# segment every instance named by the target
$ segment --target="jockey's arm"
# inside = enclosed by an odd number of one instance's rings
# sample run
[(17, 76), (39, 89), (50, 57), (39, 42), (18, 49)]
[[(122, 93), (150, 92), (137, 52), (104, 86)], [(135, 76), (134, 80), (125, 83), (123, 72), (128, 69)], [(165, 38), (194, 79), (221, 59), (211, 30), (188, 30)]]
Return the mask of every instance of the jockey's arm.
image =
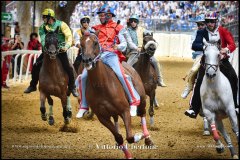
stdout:
[(45, 45), (45, 36), (46, 36), (44, 31), (44, 27), (43, 29), (44, 25), (41, 25), (39, 29), (39, 33), (41, 41), (42, 47), (42, 49)]
[(66, 50), (71, 47), (72, 43), (72, 34), (70, 29), (66, 23), (64, 22), (62, 22), (61, 26), (61, 30), (62, 32), (65, 36), (65, 44), (64, 49), (66, 49)]
[(226, 49), (226, 50), (228, 54), (233, 52), (236, 48), (236, 47), (233, 36), (232, 35), (228, 30), (225, 30), (225, 34), (226, 33), (224, 36), (226, 37), (224, 37), (227, 43), (227, 47), (225, 48), (222, 49)]
[(199, 30), (198, 32), (197, 30), (197, 35), (195, 40), (193, 42), (192, 46), (192, 50), (197, 51), (203, 51), (203, 45), (204, 47), (203, 40), (203, 35), (201, 30)]
[(75, 45), (76, 47), (80, 48), (80, 37), (78, 33), (76, 31), (74, 35)]
[(127, 42), (124, 36), (124, 35), (126, 31), (124, 28), (122, 29), (121, 29), (118, 35), (118, 37), (120, 42), (121, 43), (117, 45), (117, 50), (122, 51), (120, 52), (124, 52), (126, 50), (127, 46)]
[(127, 42), (128, 46), (130, 50), (137, 50), (138, 48), (138, 46), (133, 42), (131, 37), (127, 29), (125, 29), (125, 31), (124, 35)]

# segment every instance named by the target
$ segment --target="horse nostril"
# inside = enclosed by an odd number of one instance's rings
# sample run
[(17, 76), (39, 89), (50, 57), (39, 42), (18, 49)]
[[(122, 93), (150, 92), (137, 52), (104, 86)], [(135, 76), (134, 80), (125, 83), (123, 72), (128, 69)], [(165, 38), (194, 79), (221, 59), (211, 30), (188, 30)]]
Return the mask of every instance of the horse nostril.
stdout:
[(209, 73), (206, 73), (206, 76), (209, 77), (210, 77)]
[(214, 74), (213, 73), (212, 78), (216, 76), (216, 74)]

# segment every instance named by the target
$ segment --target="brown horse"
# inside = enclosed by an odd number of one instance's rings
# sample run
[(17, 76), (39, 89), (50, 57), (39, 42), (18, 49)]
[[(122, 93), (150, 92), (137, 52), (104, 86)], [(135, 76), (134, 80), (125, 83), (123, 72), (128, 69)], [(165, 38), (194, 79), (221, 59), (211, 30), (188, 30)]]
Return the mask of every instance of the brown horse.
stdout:
[(150, 124), (152, 127), (154, 122), (153, 117), (154, 113), (153, 104), (155, 107), (157, 106), (155, 101), (155, 106), (154, 104), (156, 91), (157, 85), (157, 77), (156, 72), (153, 66), (154, 65), (151, 65), (150, 59), (154, 54), (156, 49), (155, 40), (153, 39), (153, 35), (152, 33), (150, 34), (144, 35), (143, 40), (143, 44), (139, 59), (133, 66), (140, 76), (143, 82), (146, 94), (149, 96), (150, 100), (149, 114), (150, 116)]
[[(83, 62), (88, 74), (86, 88), (86, 99), (89, 105), (92, 110), (96, 115), (101, 123), (111, 131), (114, 136), (116, 141), (118, 145), (123, 151), (126, 157), (127, 158), (131, 158), (131, 154), (123, 144), (123, 139), (122, 135), (118, 131), (118, 115), (122, 118), (125, 125), (126, 131), (126, 138), (129, 143), (134, 143), (138, 141), (143, 138), (145, 138), (145, 145), (153, 145), (152, 141), (150, 140), (149, 133), (147, 129), (146, 120), (145, 118), (146, 112), (145, 108), (146, 104), (146, 97), (144, 88), (141, 79), (136, 71), (130, 66), (126, 63), (124, 63), (124, 72), (131, 76), (134, 81), (133, 83), (140, 96), (140, 104), (137, 109), (137, 115), (141, 117), (143, 134), (140, 135), (136, 134), (133, 137), (131, 126), (130, 106), (128, 100), (127, 96), (120, 82), (112, 69), (106, 65), (101, 61), (100, 55), (100, 46), (98, 41), (98, 37), (94, 34), (89, 33), (85, 34), (81, 40), (81, 46), (83, 50)], [(115, 125), (111, 122), (111, 116), (114, 119)]]
[(50, 95), (53, 95), (61, 99), (62, 106), (63, 110), (63, 115), (65, 124), (71, 123), (70, 122), (70, 121), (72, 114), (71, 110), (70, 99), (69, 100), (70, 93), (67, 88), (68, 84), (68, 76), (66, 72), (63, 67), (61, 62), (57, 55), (58, 53), (59, 55), (58, 41), (57, 34), (58, 30), (57, 28), (55, 32), (49, 32), (45, 29), (46, 36), (45, 39), (45, 45), (43, 51), (44, 56), (43, 61), (39, 75), (39, 82), (40, 100), (41, 104), (40, 108), (42, 120), (46, 121), (47, 119), (46, 109), (45, 104), (46, 98), (47, 98), (49, 106), (50, 106), (49, 111), (49, 119), (48, 123), (53, 126), (54, 122), (53, 113), (52, 109), (53, 105), (53, 100)]

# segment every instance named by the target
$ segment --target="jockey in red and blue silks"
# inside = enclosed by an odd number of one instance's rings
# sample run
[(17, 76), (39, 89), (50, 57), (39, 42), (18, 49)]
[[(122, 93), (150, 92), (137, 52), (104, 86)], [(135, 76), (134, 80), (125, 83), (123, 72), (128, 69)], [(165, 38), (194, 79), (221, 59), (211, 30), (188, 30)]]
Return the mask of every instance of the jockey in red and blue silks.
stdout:
[[(221, 58), (221, 65), (219, 65), (220, 69), (220, 70), (226, 77), (229, 81), (232, 89), (233, 94), (233, 98), (236, 110), (237, 112), (238, 108), (237, 100), (238, 84), (238, 78), (234, 69), (230, 63), (228, 59), (231, 52), (232, 53), (236, 48), (236, 47), (233, 36), (232, 35), (227, 29), (223, 27), (218, 25), (218, 13), (214, 12), (208, 12), (205, 16), (205, 22), (206, 26), (204, 29), (200, 30), (197, 31), (196, 39), (194, 41), (192, 45), (192, 49), (195, 51), (204, 51), (204, 46), (205, 48), (203, 41), (206, 41), (212, 43), (220, 42), (221, 46), (220, 54)], [(202, 105), (201, 103), (200, 90), (205, 71), (204, 67), (201, 65), (199, 69), (198, 74), (197, 81), (194, 87), (193, 93), (192, 97), (190, 101), (190, 106), (189, 110), (186, 110), (185, 115), (189, 116), (191, 118), (196, 118), (199, 112)], [(204, 54), (201, 61), (202, 64), (203, 64), (204, 58)]]
[[(113, 11), (109, 6), (105, 4), (101, 7), (97, 13), (99, 17), (101, 24), (92, 27), (95, 31), (99, 31), (98, 37), (101, 48), (101, 61), (108, 66), (114, 71), (121, 83), (128, 97), (130, 105), (130, 112), (131, 116), (136, 116), (137, 107), (140, 103), (140, 97), (139, 95), (133, 86), (131, 79), (128, 79), (125, 74), (122, 66), (121, 61), (125, 60), (125, 56), (121, 52), (125, 51), (127, 47), (127, 43), (125, 37), (124, 39), (124, 34), (126, 31), (123, 26), (113, 21), (112, 19), (115, 15)], [(81, 100), (80, 109), (76, 117), (79, 118), (83, 116), (88, 110), (88, 106), (85, 95), (86, 87), (87, 74), (87, 70), (84, 68), (81, 78)]]

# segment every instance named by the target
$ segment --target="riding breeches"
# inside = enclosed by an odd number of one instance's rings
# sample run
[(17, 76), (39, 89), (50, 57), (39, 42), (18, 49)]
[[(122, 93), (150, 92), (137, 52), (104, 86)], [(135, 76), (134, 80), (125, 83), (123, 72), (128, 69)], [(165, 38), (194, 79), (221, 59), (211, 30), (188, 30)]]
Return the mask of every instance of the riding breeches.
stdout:
[(43, 60), (43, 54), (39, 54), (41, 55), (36, 59), (36, 63), (33, 64), (32, 71), (32, 79), (30, 83), (30, 87), (31, 86), (35, 88), (36, 88), (39, 78), (39, 75)]
[(187, 76), (187, 83), (186, 85), (190, 91), (191, 90), (193, 89), (193, 86), (195, 82), (197, 74), (201, 64), (200, 63), (202, 56), (203, 55), (197, 55), (194, 62), (192, 67), (188, 73)]
[[(139, 95), (133, 86), (133, 84), (131, 80), (125, 76), (123, 68), (120, 63), (118, 57), (115, 53), (108, 52), (104, 52), (103, 54), (102, 52), (101, 58), (102, 62), (108, 66), (114, 71), (121, 83), (128, 97), (130, 105), (139, 105), (140, 101), (140, 97)], [(81, 89), (82, 87), (81, 94), (81, 104), (80, 109), (83, 108), (88, 108), (88, 104), (87, 103), (85, 94), (86, 90), (87, 72), (86, 68), (85, 70), (84, 68), (81, 78)]]
[(153, 55), (150, 59), (151, 64), (153, 65), (156, 72), (158, 78), (162, 80), (163, 80), (163, 77), (160, 69), (160, 65), (156, 58), (155, 58)]
[(58, 54), (58, 56), (63, 66), (63, 67), (67, 73), (69, 77), (69, 84), (68, 82), (69, 90), (70, 90), (76, 87), (74, 82), (75, 82), (74, 76), (74, 72), (72, 67), (70, 65), (67, 54), (68, 53), (65, 52)]
[(129, 55), (129, 57), (127, 61), (128, 64), (132, 66), (138, 61), (140, 54), (135, 53), (137, 52), (131, 52), (133, 53), (129, 53), (128, 57)]
[[(160, 65), (154, 56), (153, 55), (150, 59), (151, 64), (153, 65), (156, 72), (158, 78), (162, 80), (163, 78), (162, 73), (161, 75)], [(130, 53), (130, 55), (128, 59), (127, 63), (132, 66), (137, 62), (140, 56), (140, 53), (138, 56), (137, 53)]]
[[(233, 94), (233, 98), (236, 109), (238, 107), (237, 102), (238, 81), (238, 78), (234, 69), (228, 60), (229, 59), (224, 59), (221, 61), (222, 63), (220, 66), (220, 71), (226, 76), (230, 83), (232, 90)], [(200, 93), (200, 89), (205, 72), (205, 70), (202, 65), (201, 65), (199, 69), (197, 81), (194, 87), (194, 92), (190, 101), (190, 109), (193, 109), (196, 114), (198, 114), (202, 105), (201, 102)]]

